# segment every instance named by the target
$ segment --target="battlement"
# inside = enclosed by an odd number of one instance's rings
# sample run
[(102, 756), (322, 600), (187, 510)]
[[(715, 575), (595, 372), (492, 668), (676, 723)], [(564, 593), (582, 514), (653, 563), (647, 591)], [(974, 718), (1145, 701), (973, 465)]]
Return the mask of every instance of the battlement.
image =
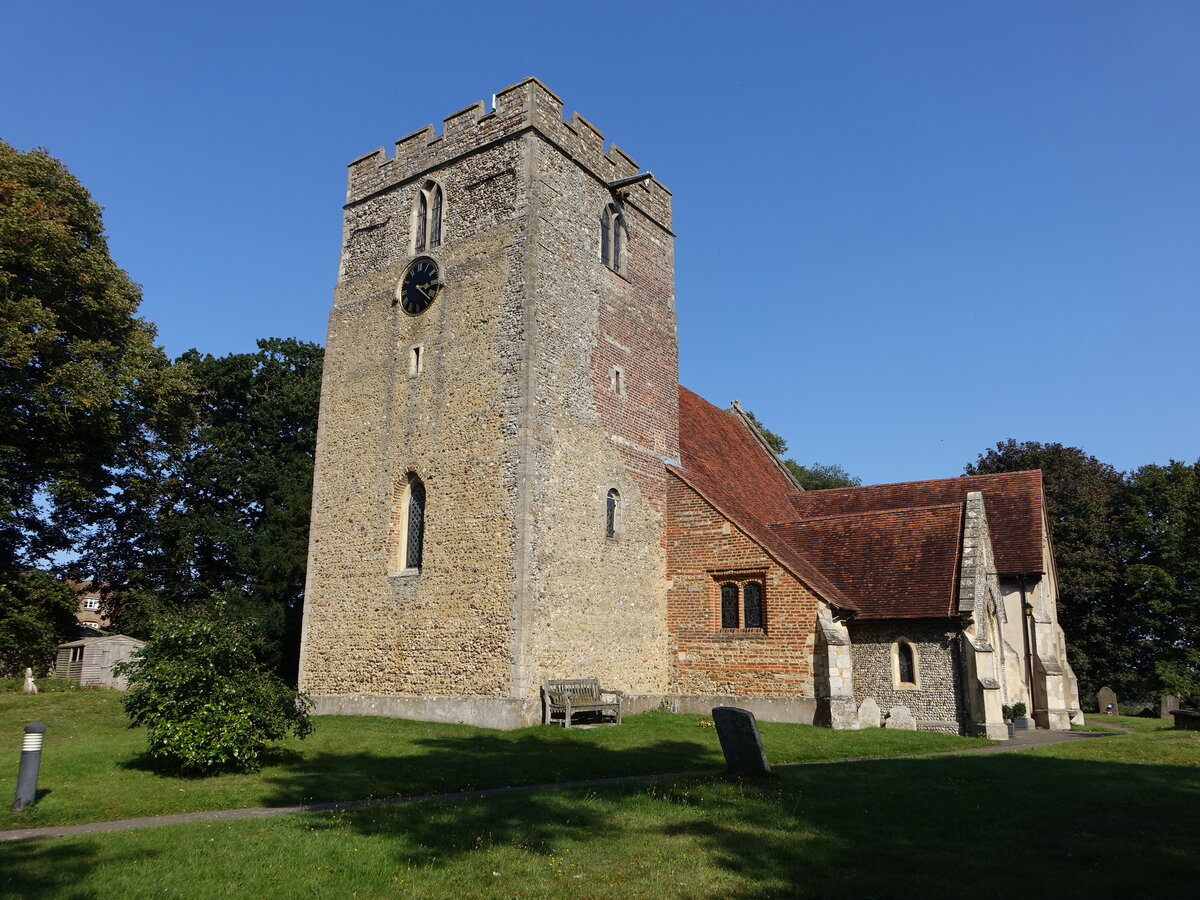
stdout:
[[(489, 111), (481, 100), (444, 118), (440, 134), (430, 124), (396, 141), (394, 155), (388, 159), (383, 146), (350, 162), (346, 204), (352, 204), (376, 192), (410, 181), (472, 151), (532, 129), (606, 183), (640, 174), (637, 163), (614, 144), (605, 149), (602, 132), (576, 112), (565, 121), (561, 99), (532, 76), (495, 94), (493, 110)], [(671, 228), (670, 191), (653, 177), (628, 189), (629, 200), (667, 228)]]

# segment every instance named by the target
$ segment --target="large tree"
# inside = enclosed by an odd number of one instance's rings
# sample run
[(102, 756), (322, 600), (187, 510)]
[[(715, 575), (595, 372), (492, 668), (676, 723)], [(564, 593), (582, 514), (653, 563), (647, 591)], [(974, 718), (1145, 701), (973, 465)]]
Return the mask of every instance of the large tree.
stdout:
[(305, 573), (315, 438), (323, 352), (318, 345), (290, 339), (260, 339), (258, 352), (215, 357), (190, 350), (176, 364), (186, 368), (194, 389), (183, 432), (122, 474), (119, 491), (109, 498), (105, 527), (94, 535), (88, 558), (93, 568), (104, 573), (112, 612), (122, 630), (144, 636), (164, 610), (220, 600), (257, 619), (268, 636), (269, 663), (288, 674), (294, 672)]
[(74, 596), (47, 575), (49, 557), (71, 548), (93, 519), (98, 501), (109, 493), (130, 457), (158, 439), (158, 430), (172, 428), (174, 406), (184, 394), (167, 358), (154, 343), (155, 328), (136, 315), (141, 291), (111, 258), (104, 238), (100, 207), (62, 164), (41, 149), (23, 153), (0, 140), (0, 633), (0, 670), (40, 664), (73, 621)]
[(997, 444), (964, 469), (970, 475), (1041, 469), (1059, 579), (1060, 619), (1067, 636), (1070, 659), (1086, 693), (1107, 682), (1119, 690), (1138, 683), (1138, 648), (1130, 641), (1135, 615), (1123, 597), (1123, 563), (1117, 521), (1124, 504), (1124, 485), (1120, 472), (1081, 450), (1057, 443), (1019, 442), (1011, 439)]
[(1130, 607), (1139, 613), (1130, 641), (1137, 647), (1142, 679), (1147, 691), (1186, 697), (1200, 697), (1200, 460), (1192, 464), (1174, 461), (1166, 465), (1148, 464), (1126, 475), (1127, 501), (1120, 520), (1123, 550), (1126, 557), (1126, 594)]
[(22, 153), (0, 140), (0, 500), (0, 568), (8, 570), (69, 547), (93, 500), (109, 488), (129, 449), (146, 438), (146, 430), (178, 397), (168, 360), (154, 342), (155, 328), (136, 315), (141, 291), (110, 257), (103, 233), (100, 208), (61, 163), (40, 149)]

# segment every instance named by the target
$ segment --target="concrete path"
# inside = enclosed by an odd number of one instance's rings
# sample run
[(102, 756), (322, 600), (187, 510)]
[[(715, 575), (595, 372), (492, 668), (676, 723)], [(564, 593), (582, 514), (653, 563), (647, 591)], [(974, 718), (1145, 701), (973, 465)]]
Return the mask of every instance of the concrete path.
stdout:
[[(485, 798), (500, 795), (550, 790), (640, 783), (681, 778), (719, 775), (723, 769), (619, 777), (447, 793), (306, 804), (288, 806), (199, 811), (187, 813), (59, 826), (48, 826), (0, 831), (0, 844), (20, 842), (49, 838), (134, 830), (180, 824), (272, 817), (338, 810), (351, 810), (398, 804)], [(1114, 732), (1054, 732), (1039, 730), (1019, 732), (1015, 738), (997, 745), (932, 755), (951, 755), (1010, 752), (1072, 741), (1115, 736)], [(878, 757), (818, 761), (777, 765), (779, 769), (815, 765), (827, 765), (882, 760)]]

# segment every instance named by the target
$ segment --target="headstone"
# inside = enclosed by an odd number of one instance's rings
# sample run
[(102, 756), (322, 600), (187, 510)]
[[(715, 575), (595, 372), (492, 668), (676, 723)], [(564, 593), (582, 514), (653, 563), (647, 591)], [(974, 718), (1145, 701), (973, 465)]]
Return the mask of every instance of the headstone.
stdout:
[(1171, 719), (1171, 711), (1180, 708), (1180, 703), (1178, 697), (1167, 695), (1160, 698), (1160, 719)]
[(889, 712), (885, 727), (891, 729), (916, 730), (916, 722), (911, 711), (907, 706), (899, 705), (891, 708)]
[(875, 728), (880, 727), (881, 721), (881, 712), (877, 703), (874, 699), (869, 697), (863, 701), (858, 710), (858, 725), (860, 729), (865, 728)]
[(33, 676), (32, 669), (27, 667), (24, 674), (24, 684), (23, 691), (27, 694), (37, 694), (38, 690)]
[(739, 708), (723, 706), (712, 708), (712, 715), (729, 773), (740, 775), (766, 775), (771, 773), (753, 713)]
[(1118, 704), (1116, 695), (1110, 687), (1104, 686), (1096, 694), (1098, 706), (1098, 711), (1103, 714), (1117, 714), (1118, 710)]

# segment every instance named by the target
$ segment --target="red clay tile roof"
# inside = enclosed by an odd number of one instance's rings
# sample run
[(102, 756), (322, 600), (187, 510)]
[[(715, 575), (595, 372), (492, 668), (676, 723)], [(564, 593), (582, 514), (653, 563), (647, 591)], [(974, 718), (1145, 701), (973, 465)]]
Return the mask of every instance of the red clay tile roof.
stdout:
[(825, 517), (771, 526), (774, 532), (803, 553), (840, 591), (858, 605), (858, 619), (951, 617), (957, 614), (958, 564), (963, 513), (963, 504), (948, 504), (924, 508), (887, 510)]
[(1042, 551), (1043, 493), (1041, 470), (848, 488), (838, 488), (790, 494), (788, 498), (793, 509), (792, 515), (777, 520), (785, 521), (871, 511), (894, 510), (964, 502), (969, 491), (981, 491), (983, 495), (998, 571), (1002, 573), (1038, 573), (1044, 570)]
[(679, 390), (681, 467), (668, 465), (668, 469), (736, 524), (819, 597), (834, 605), (850, 610), (856, 605), (840, 591), (799, 552), (775, 534), (768, 525), (768, 521), (795, 517), (787, 498), (800, 492), (783, 471), (776, 458), (764, 446), (738, 412), (721, 410), (682, 386)]

